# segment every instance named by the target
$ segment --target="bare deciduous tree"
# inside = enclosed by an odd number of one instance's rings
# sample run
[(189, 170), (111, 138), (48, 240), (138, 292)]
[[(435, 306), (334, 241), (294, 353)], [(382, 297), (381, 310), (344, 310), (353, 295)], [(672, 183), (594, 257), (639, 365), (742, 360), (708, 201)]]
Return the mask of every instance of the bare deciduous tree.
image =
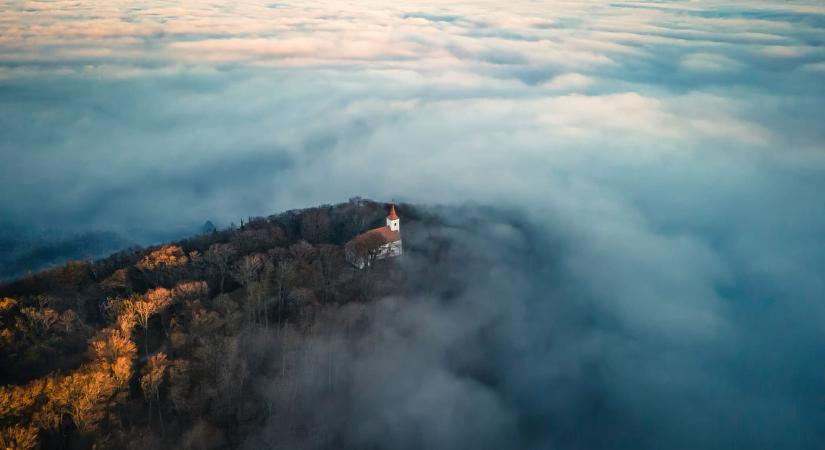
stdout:
[(321, 283), (322, 301), (325, 303), (329, 301), (332, 291), (332, 285), (338, 274), (340, 267), (340, 262), (343, 261), (343, 256), (337, 246), (323, 244), (318, 246), (318, 272)]
[(143, 295), (134, 297), (125, 301), (126, 307), (134, 316), (144, 332), (144, 343), (145, 355), (148, 359), (148, 323), (150, 318), (155, 314), (161, 311), (171, 303), (171, 291), (164, 288), (158, 288), (150, 291)]
[(247, 294), (247, 301), (244, 308), (250, 321), (257, 324), (262, 313), (265, 317), (265, 311), (262, 311), (263, 307), (263, 299), (265, 292), (263, 284), (263, 276), (266, 265), (266, 259), (264, 255), (258, 254), (252, 254), (244, 257), (238, 262), (233, 271), (234, 277), (245, 287)]
[(273, 289), (278, 306), (278, 326), (280, 328), (289, 292), (292, 285), (292, 281), (296, 273), (294, 261), (287, 259), (281, 259), (273, 265), (271, 277), (273, 284)]
[(235, 246), (231, 244), (224, 244), (218, 243), (210, 246), (205, 255), (205, 259), (217, 269), (220, 281), (219, 286), (220, 293), (224, 293), (224, 285), (226, 276), (230, 270), (231, 264), (237, 252), (237, 250)]
[(163, 418), (160, 404), (159, 389), (168, 365), (166, 354), (162, 352), (159, 352), (149, 358), (146, 365), (143, 370), (140, 380), (140, 385), (144, 395), (149, 404), (149, 419), (151, 423), (151, 413), (152, 401), (155, 400), (158, 402), (158, 413), (161, 426), (163, 428)]

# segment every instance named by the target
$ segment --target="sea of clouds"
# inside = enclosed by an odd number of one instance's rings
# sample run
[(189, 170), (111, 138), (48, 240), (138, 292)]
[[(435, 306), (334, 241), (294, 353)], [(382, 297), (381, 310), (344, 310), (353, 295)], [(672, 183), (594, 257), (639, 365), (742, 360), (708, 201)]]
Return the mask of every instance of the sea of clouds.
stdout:
[[(524, 334), (546, 346), (508, 364), (507, 392), (517, 411), (508, 419), (540, 430), (530, 444), (566, 448), (815, 448), (825, 442), (825, 161), (825, 7), (821, 2), (715, 1), (642, 2), (482, 1), (405, 2), (24, 1), (1, 1), (0, 20), (0, 244), (17, 273), (79, 252), (75, 247), (41, 262), (26, 249), (91, 230), (112, 239), (81, 249), (87, 253), (188, 235), (207, 219), (223, 226), (242, 218), (360, 196), (432, 204), (482, 203), (510, 211), (531, 228), (526, 247), (537, 268), (519, 280), (532, 295), (507, 300), (530, 312), (529, 328), (562, 330), (548, 334)], [(572, 396), (580, 379), (589, 383), (585, 398)], [(490, 293), (506, 285), (487, 280)], [(498, 343), (515, 336), (501, 331)], [(439, 433), (421, 424), (420, 433)]]

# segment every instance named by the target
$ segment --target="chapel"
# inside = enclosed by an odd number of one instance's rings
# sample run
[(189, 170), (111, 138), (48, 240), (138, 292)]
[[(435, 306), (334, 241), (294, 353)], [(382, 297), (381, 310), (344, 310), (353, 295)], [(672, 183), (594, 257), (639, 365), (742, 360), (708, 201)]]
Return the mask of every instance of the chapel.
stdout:
[(359, 269), (371, 266), (374, 261), (387, 258), (400, 256), (403, 251), (400, 230), (400, 219), (397, 214), (394, 205), (390, 205), (390, 209), (384, 226), (372, 229), (358, 235), (348, 242), (345, 247), (345, 254), (348, 262)]

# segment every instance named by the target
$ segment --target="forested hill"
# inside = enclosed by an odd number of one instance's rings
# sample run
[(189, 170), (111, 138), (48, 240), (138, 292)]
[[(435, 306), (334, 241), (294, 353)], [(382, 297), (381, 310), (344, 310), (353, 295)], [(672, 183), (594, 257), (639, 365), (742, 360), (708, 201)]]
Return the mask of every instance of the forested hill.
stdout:
[[(402, 258), (383, 260), (362, 272), (346, 264), (342, 246), (357, 233), (384, 223), (386, 204), (355, 200), (343, 204), (291, 211), (265, 218), (250, 218), (241, 227), (204, 234), (167, 245), (129, 249), (100, 260), (71, 262), (0, 286), (0, 385), (0, 448), (235, 448), (257, 442), (263, 429), (283, 448), (338, 448), (349, 445), (342, 428), (317, 436), (322, 411), (347, 402), (344, 387), (352, 375), (332, 354), (357, 350), (331, 346), (366, 332), (377, 311), (367, 306), (379, 299), (408, 297), (425, 293), (446, 302), (465, 287), (445, 269), (465, 256), (452, 236), (459, 235), (437, 215), (406, 204), (397, 205), (406, 252)], [(329, 337), (324, 352), (314, 346), (323, 335)]]

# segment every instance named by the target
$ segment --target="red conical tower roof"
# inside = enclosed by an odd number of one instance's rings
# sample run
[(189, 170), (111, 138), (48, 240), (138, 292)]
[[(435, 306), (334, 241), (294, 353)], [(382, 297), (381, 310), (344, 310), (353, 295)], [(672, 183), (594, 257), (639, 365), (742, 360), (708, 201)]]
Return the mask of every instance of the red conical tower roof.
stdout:
[(396, 213), (395, 209), (394, 204), (391, 204), (390, 207), (390, 211), (387, 217), (390, 220), (398, 220), (399, 218)]

